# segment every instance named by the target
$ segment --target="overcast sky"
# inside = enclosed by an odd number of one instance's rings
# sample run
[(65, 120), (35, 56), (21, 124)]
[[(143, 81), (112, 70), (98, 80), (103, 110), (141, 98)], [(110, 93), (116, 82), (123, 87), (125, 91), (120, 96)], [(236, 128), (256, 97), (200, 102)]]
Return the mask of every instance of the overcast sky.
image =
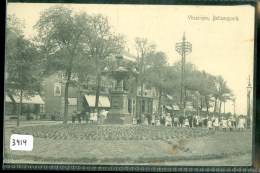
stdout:
[[(184, 31), (187, 41), (192, 44), (192, 52), (186, 58), (187, 61), (193, 63), (200, 70), (204, 70), (213, 75), (222, 75), (227, 82), (227, 85), (233, 90), (236, 97), (236, 114), (246, 114), (247, 106), (247, 100), (246, 89), (248, 77), (250, 75), (252, 84), (253, 72), (254, 30), (254, 8), (251, 6), (198, 6), (146, 5), (110, 5), (70, 4), (68, 7), (78, 11), (82, 10), (90, 14), (95, 14), (100, 13), (107, 16), (114, 32), (125, 35), (128, 48), (132, 53), (134, 50), (134, 37), (145, 37), (157, 44), (157, 50), (162, 51), (166, 53), (170, 64), (180, 60), (181, 56), (175, 51), (175, 44), (182, 41)], [(18, 3), (9, 3), (7, 6), (7, 14), (14, 14), (25, 22), (25, 33), (27, 37), (31, 37), (37, 34), (32, 28), (39, 18), (40, 12), (48, 8), (54, 4)], [(213, 16), (230, 17), (236, 17), (239, 21), (220, 21), (222, 20), (213, 21)], [(233, 112), (233, 107), (231, 101), (226, 104), (226, 112)], [(211, 20), (190, 20), (189, 16), (204, 18), (208, 17)]]

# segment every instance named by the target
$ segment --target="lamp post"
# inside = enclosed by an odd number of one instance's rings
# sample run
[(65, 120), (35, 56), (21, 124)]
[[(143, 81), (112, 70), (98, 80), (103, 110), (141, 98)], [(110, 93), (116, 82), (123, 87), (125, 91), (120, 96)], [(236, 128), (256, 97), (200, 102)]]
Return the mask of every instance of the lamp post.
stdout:
[[(135, 77), (135, 85), (136, 83), (135, 90), (135, 95), (137, 96), (138, 83), (138, 79), (137, 81), (139, 73), (136, 67), (134, 67), (132, 71), (132, 72)], [(135, 103), (135, 108), (134, 117), (137, 118), (136, 115), (137, 117), (137, 105), (136, 107), (137, 103), (137, 98), (136, 96)]]
[(237, 114), (236, 113), (235, 109), (236, 111), (236, 97), (234, 97), (232, 98), (231, 99), (233, 103), (233, 115)]
[(250, 112), (251, 108), (250, 107), (250, 94), (252, 90), (252, 88), (250, 82), (250, 75), (248, 81), (248, 86), (246, 87), (247, 91), (247, 118), (248, 116), (247, 121), (247, 128), (250, 129), (250, 120), (251, 122)]

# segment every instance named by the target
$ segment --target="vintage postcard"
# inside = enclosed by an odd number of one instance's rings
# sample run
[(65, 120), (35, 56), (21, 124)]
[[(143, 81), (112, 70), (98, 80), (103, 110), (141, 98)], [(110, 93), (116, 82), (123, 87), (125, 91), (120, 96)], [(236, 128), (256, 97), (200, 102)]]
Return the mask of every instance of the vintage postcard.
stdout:
[(254, 90), (255, 7), (251, 5), (224, 6), (186, 5), (81, 4), (17, 3), (7, 3), (6, 34), (5, 83), (4, 142), (4, 165), (75, 165), (86, 166), (91, 165), (156, 166), (171, 166), (170, 168), (178, 166), (252, 166), (254, 155), (253, 133), (254, 125)]

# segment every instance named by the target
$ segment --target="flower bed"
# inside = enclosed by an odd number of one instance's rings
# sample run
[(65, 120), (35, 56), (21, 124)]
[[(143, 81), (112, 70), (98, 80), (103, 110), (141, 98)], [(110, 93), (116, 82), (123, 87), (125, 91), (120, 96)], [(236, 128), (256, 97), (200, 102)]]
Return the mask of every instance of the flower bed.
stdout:
[(118, 139), (127, 140), (164, 140), (173, 139), (194, 138), (201, 137), (213, 134), (214, 132), (213, 130), (190, 128), (179, 128), (160, 126), (161, 127), (145, 126), (128, 126), (110, 125), (105, 126), (99, 125), (71, 124), (65, 125), (52, 125), (46, 126), (48, 125), (15, 128), (11, 130), (13, 134), (25, 134), (32, 135), (37, 138), (46, 138), (61, 139), (76, 140), (74, 139), (81, 140), (120, 140)]

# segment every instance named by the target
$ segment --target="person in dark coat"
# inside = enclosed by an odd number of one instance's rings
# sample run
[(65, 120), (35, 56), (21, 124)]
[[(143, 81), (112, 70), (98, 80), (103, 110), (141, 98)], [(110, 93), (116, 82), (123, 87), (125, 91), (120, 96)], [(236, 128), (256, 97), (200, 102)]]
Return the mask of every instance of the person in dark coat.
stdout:
[(190, 114), (188, 118), (189, 123), (189, 127), (192, 128), (192, 116)]
[(179, 120), (180, 126), (178, 127), (183, 127), (184, 117), (185, 116), (181, 115), (179, 116)]
[(85, 116), (86, 123), (90, 122), (89, 121), (90, 115), (88, 111), (86, 111)]
[(80, 124), (81, 122), (81, 115), (80, 111), (77, 111), (77, 117)]
[(72, 117), (72, 121), (73, 125), (75, 122), (76, 116), (77, 118), (76, 111), (73, 111)]

